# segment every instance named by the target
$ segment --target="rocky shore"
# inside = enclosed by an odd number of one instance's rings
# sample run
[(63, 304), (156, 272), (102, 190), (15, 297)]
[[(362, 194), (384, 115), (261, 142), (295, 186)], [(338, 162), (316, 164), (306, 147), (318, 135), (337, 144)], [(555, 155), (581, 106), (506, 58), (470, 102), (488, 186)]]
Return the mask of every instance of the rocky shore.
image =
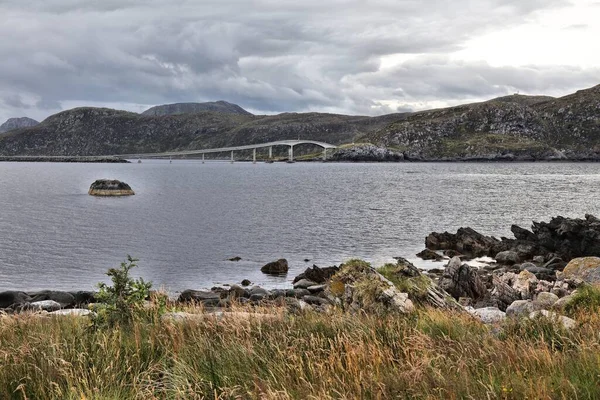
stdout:
[[(288, 289), (266, 289), (245, 280), (240, 283), (215, 287), (210, 290), (186, 290), (171, 301), (175, 306), (189, 304), (202, 305), (207, 312), (222, 313), (234, 305), (285, 307), (291, 313), (310, 310), (324, 313), (333, 308), (340, 308), (348, 312), (389, 313), (408, 314), (418, 307), (436, 308), (468, 313), (486, 323), (497, 324), (508, 317), (531, 318), (541, 315), (559, 320), (567, 329), (576, 322), (560, 314), (581, 287), (600, 284), (600, 220), (588, 214), (584, 219), (557, 217), (548, 222), (533, 223), (531, 230), (513, 226), (514, 239), (485, 236), (469, 228), (461, 228), (455, 233), (432, 233), (426, 239), (427, 249), (419, 253), (420, 257), (440, 262), (440, 268), (420, 270), (404, 258), (396, 257), (397, 262), (376, 269), (362, 260), (352, 260), (337, 266), (324, 267), (312, 266), (296, 277)], [(94, 312), (95, 293), (87, 291), (65, 292), (47, 290), (31, 293), (12, 291), (0, 292), (0, 308), (5, 314), (29, 311), (53, 314), (88, 315)], [(262, 272), (272, 274), (286, 274), (288, 261), (281, 259), (264, 265)], [(181, 311), (164, 314), (163, 318), (182, 319), (194, 317)], [(471, 266), (474, 259), (481, 266)]]

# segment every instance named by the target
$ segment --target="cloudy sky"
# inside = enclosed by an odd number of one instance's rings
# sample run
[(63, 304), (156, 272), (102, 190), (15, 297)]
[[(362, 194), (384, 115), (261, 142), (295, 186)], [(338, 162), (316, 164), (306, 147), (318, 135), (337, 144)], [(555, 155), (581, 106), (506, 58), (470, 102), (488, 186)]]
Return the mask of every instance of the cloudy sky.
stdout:
[(389, 112), (425, 109), (481, 100), (512, 93), (562, 95), (600, 83), (600, 0), (293, 0), (0, 0), (0, 122), (11, 116), (28, 116), (40, 120), (58, 111), (79, 106), (103, 106), (140, 112), (151, 106), (164, 103), (227, 100), (256, 113), (319, 111), (375, 115)]

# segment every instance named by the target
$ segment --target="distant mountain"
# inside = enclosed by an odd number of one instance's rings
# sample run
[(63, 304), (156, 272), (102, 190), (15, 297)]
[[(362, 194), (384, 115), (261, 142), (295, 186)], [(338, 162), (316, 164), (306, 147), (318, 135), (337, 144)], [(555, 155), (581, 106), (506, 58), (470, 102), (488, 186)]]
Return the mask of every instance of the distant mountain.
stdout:
[(225, 101), (218, 101), (216, 102), (194, 103), (180, 103), (155, 106), (143, 112), (142, 115), (151, 116), (180, 115), (178, 114), (192, 114), (207, 111), (211, 111), (231, 114), (248, 115), (253, 115), (236, 104), (229, 103)]
[(30, 118), (23, 117), (21, 118), (11, 118), (1, 125), (0, 126), (0, 133), (4, 133), (13, 130), (23, 128), (31, 127), (35, 126), (39, 124), (39, 122)]
[[(377, 160), (376, 154), (391, 155), (385, 159), (432, 160), (600, 160), (600, 85), (560, 98), (513, 95), (478, 103), (413, 113), (393, 114), (376, 117), (352, 116), (317, 113), (287, 113), (270, 116), (257, 116), (247, 113), (229, 113), (210, 111), (202, 111), (180, 114), (152, 115), (97, 108), (78, 108), (53, 115), (35, 127), (18, 129), (0, 136), (0, 155), (103, 155), (160, 152), (234, 146), (288, 139), (311, 139), (336, 144), (357, 143), (355, 152), (352, 145), (340, 150), (337, 159), (344, 160), (344, 154), (348, 154), (348, 160), (369, 157)], [(307, 147), (298, 149), (298, 153), (320, 150)], [(365, 153), (364, 143), (373, 143)]]

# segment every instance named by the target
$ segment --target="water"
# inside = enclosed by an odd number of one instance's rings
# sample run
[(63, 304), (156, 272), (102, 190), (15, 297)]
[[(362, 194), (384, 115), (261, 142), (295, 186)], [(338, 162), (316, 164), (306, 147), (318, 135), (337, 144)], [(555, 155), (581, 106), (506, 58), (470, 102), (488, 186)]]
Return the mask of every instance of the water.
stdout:
[[(145, 161), (141, 164), (0, 163), (0, 290), (73, 289), (92, 289), (97, 281), (106, 281), (105, 270), (119, 264), (129, 254), (140, 259), (140, 267), (134, 272), (174, 293), (188, 288), (206, 288), (216, 284), (238, 282), (245, 278), (270, 287), (286, 286), (290, 279), (310, 265), (332, 265), (356, 256), (380, 265), (399, 255), (414, 260), (414, 254), (423, 249), (425, 236), (432, 231), (453, 231), (462, 226), (470, 226), (484, 234), (510, 235), (510, 225), (515, 223), (528, 228), (533, 220), (546, 220), (555, 215), (582, 217), (585, 213), (600, 214), (600, 164), (554, 163), (463, 163), (335, 164), (307, 163), (286, 164), (202, 163), (192, 161)], [(135, 196), (124, 198), (98, 198), (86, 195), (89, 185), (98, 178), (115, 178), (129, 183), (136, 192)], [(259, 272), (260, 265), (279, 258), (288, 258), (290, 270), (288, 277), (268, 277)], [(226, 261), (233, 256), (243, 257), (241, 262)]]

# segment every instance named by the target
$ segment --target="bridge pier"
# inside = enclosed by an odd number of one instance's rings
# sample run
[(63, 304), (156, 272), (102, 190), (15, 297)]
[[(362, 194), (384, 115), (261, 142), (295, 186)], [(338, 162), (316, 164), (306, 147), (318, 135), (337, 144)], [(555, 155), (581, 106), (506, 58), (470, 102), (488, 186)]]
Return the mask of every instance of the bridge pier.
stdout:
[(202, 153), (202, 164), (206, 163), (205, 162), (205, 155), (206, 154)]
[(256, 164), (256, 149), (253, 149), (253, 164)]
[(288, 161), (290, 162), (293, 162), (293, 146), (290, 146), (289, 149), (289, 157)]
[(234, 162), (234, 152), (232, 149), (231, 154), (231, 164), (235, 163)]
[(327, 149), (325, 148), (323, 148), (323, 161), (326, 161), (327, 157)]
[(267, 149), (269, 149), (269, 159), (271, 160), (273, 157), (272, 150), (272, 146), (271, 146)]

